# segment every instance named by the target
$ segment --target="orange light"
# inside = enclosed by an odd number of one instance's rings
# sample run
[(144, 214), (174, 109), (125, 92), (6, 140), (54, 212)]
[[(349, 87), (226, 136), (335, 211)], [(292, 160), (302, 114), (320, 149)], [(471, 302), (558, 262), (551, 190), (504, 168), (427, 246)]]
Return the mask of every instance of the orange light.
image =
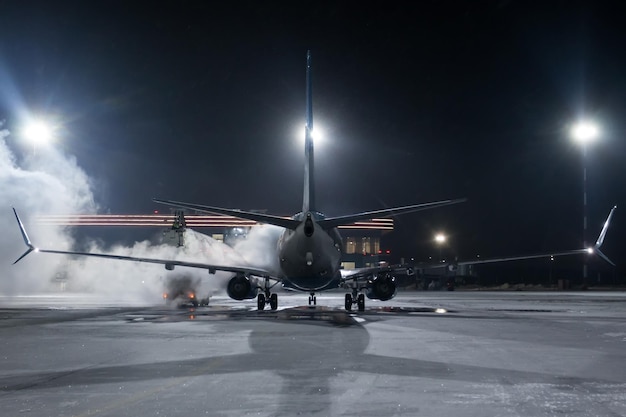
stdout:
[(168, 294), (167, 293), (163, 293), (163, 299), (167, 299), (168, 298)]
[(189, 296), (189, 298), (194, 299), (195, 298), (195, 294), (194, 293), (190, 293)]

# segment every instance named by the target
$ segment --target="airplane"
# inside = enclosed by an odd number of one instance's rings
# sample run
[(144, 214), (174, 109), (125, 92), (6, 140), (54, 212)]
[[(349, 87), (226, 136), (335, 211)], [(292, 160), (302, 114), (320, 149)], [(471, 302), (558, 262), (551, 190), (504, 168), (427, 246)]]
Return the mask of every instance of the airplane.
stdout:
[(278, 308), (278, 295), (270, 290), (280, 282), (285, 287), (309, 293), (309, 305), (316, 305), (316, 292), (341, 287), (351, 290), (345, 296), (345, 307), (349, 312), (356, 303), (359, 311), (365, 310), (365, 292), (370, 299), (389, 300), (396, 294), (395, 273), (411, 273), (410, 267), (383, 265), (341, 273), (342, 248), (342, 240), (337, 227), (361, 220), (393, 216), (451, 205), (467, 201), (463, 198), (445, 200), (370, 211), (334, 217), (327, 217), (317, 210), (315, 197), (311, 59), (311, 53), (307, 50), (306, 67), (305, 160), (302, 211), (289, 218), (271, 215), (176, 201), (153, 199), (154, 202), (188, 210), (232, 216), (283, 227), (284, 231), (278, 241), (277, 250), (280, 272), (275, 274), (265, 270), (246, 266), (226, 266), (184, 261), (134, 257), (99, 253), (38, 249), (31, 242), (14, 207), (14, 213), (25, 243), (28, 248), (14, 263), (18, 262), (32, 251), (47, 253), (89, 256), (112, 259), (161, 264), (169, 271), (178, 266), (207, 269), (210, 275), (222, 270), (234, 274), (227, 284), (227, 295), (236, 300), (252, 299), (256, 297), (258, 310), (263, 310), (268, 302), (272, 311)]

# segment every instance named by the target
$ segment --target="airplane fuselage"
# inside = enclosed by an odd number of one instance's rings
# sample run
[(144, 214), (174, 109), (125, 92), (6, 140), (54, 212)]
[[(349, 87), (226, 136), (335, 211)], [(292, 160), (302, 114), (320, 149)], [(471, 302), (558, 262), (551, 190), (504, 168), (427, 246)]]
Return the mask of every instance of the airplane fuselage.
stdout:
[(341, 238), (337, 229), (325, 230), (316, 222), (324, 217), (321, 213), (310, 212), (295, 214), (294, 219), (301, 220), (300, 225), (293, 230), (285, 229), (278, 242), (278, 253), (281, 271), (287, 282), (296, 288), (303, 291), (317, 291), (331, 287), (333, 282), (338, 280), (342, 250)]

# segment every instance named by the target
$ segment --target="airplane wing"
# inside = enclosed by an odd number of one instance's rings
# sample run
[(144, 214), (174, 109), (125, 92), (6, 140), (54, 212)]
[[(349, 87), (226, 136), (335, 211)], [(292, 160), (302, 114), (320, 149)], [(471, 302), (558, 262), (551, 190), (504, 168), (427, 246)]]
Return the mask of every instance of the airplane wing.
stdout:
[(453, 270), (458, 266), (482, 264), (533, 259), (585, 254), (590, 255), (596, 254), (612, 266), (616, 266), (605, 254), (600, 251), (600, 248), (604, 242), (605, 237), (613, 214), (617, 206), (614, 206), (611, 210), (593, 247), (553, 252), (549, 252), (537, 254), (521, 255), (499, 257), (480, 259), (461, 261), (437, 263), (416, 266), (415, 268), (421, 270), (429, 269), (446, 268)]
[(277, 281), (281, 281), (281, 279), (262, 269), (243, 266), (230, 266), (210, 264), (177, 260), (171, 260), (125, 256), (121, 255), (73, 251), (65, 251), (37, 248), (31, 242), (15, 208), (13, 208), (14, 213), (27, 249), (13, 264), (15, 264), (32, 252), (50, 253), (96, 257), (100, 258), (159, 264), (164, 265), (167, 270), (172, 270), (177, 266), (205, 269), (211, 274), (215, 274), (218, 271), (223, 271), (269, 279)]

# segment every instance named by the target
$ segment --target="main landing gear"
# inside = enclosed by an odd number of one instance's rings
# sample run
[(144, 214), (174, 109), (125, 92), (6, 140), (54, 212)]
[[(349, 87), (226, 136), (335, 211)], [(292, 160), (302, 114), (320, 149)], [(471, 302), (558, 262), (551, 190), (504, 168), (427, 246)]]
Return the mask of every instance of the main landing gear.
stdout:
[(271, 310), (277, 310), (278, 305), (278, 301), (277, 294), (270, 292), (271, 288), (276, 284), (270, 286), (270, 280), (266, 278), (265, 281), (265, 285), (261, 292), (257, 296), (257, 304), (258, 310), (264, 310), (266, 303), (269, 302)]
[(351, 293), (345, 294), (345, 308), (347, 311), (351, 311), (354, 304), (356, 304), (359, 312), (363, 312), (365, 309), (365, 297), (363, 293), (359, 293), (357, 288), (353, 288)]

